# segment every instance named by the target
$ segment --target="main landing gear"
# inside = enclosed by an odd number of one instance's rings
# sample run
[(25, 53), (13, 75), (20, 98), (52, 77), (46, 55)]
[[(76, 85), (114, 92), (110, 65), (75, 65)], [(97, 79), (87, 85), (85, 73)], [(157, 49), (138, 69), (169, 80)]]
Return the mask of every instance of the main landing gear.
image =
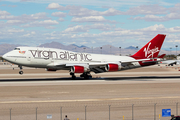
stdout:
[(23, 70), (22, 66), (18, 66), (20, 69), (19, 74), (22, 75), (23, 73), (22, 68)]
[[(85, 72), (81, 74), (80, 77), (84, 77), (84, 79), (89, 79), (93, 77), (91, 76), (90, 72)], [(72, 77), (72, 79), (76, 79), (76, 78), (75, 74), (71, 72), (70, 74)]]
[(80, 75), (80, 77), (84, 77), (84, 79), (91, 79), (92, 77), (90, 73), (91, 72), (84, 72), (84, 73)]
[(76, 75), (75, 77), (74, 73), (71, 72), (70, 74), (72, 77), (72, 79), (76, 79)]

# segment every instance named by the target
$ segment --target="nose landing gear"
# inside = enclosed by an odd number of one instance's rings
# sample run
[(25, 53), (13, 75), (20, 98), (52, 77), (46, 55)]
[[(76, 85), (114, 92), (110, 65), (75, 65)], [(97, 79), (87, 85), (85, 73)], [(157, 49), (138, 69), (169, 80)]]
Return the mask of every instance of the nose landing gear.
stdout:
[(22, 75), (23, 73), (23, 71), (18, 71), (20, 72), (18, 73)]
[(22, 75), (23, 73), (22, 68), (23, 70), (22, 66), (18, 66), (20, 69), (19, 74)]

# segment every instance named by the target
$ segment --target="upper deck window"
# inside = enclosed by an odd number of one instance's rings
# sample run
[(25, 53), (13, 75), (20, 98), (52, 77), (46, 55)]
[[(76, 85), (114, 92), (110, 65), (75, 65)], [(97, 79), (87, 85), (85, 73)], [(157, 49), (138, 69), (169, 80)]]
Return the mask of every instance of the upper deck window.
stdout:
[(20, 50), (20, 48), (16, 48), (13, 50)]

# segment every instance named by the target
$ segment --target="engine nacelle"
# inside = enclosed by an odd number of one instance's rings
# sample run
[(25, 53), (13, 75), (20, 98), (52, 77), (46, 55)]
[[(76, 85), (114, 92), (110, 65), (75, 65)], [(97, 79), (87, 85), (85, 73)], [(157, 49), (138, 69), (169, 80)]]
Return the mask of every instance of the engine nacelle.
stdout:
[(46, 68), (46, 71), (56, 71), (56, 69), (48, 68)]
[(88, 69), (86, 67), (82, 66), (74, 66), (72, 67), (71, 68), (71, 72), (74, 73), (83, 73), (88, 71)]
[(110, 63), (106, 65), (105, 70), (108, 71), (117, 71), (121, 69), (121, 64)]

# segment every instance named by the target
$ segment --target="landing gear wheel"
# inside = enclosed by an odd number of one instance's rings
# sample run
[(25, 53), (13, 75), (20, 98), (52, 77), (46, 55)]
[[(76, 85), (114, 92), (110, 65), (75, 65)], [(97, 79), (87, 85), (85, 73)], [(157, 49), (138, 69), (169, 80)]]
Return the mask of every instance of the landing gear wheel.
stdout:
[(91, 79), (93, 77), (91, 75), (88, 75), (84, 76), (84, 79)]
[(89, 73), (84, 73), (80, 75), (80, 77), (84, 77), (84, 79), (91, 79), (92, 77), (90, 73), (88, 72)]
[(74, 73), (71, 72), (70, 74), (72, 77), (72, 79), (76, 79), (76, 75), (75, 77)]
[(89, 79), (89, 76), (87, 75), (83, 77), (85, 78), (83, 79)]
[(23, 70), (22, 66), (19, 65), (18, 67), (20, 68), (19, 74), (22, 75), (23, 73), (22, 68)]
[(93, 78), (91, 77), (93, 76), (89, 75), (89, 79)]
[(19, 74), (22, 75), (23, 73), (23, 71), (19, 71)]
[(72, 79), (76, 79), (76, 76), (74, 75), (73, 74)]

